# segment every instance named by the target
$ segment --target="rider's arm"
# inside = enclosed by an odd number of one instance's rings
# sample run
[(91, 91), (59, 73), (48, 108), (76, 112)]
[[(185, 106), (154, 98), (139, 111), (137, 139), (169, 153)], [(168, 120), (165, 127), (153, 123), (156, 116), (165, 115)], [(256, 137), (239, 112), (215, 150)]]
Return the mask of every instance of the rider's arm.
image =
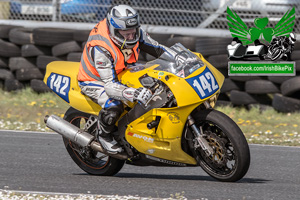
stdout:
[(100, 76), (101, 80), (105, 83), (104, 87), (106, 94), (110, 97), (115, 99), (129, 101), (133, 102), (135, 89), (134, 88), (130, 88), (120, 83), (118, 79), (117, 74), (115, 70), (114, 61), (111, 55), (105, 48), (97, 46), (93, 47), (92, 48), (90, 54), (94, 61), (95, 65), (95, 67)]
[(169, 50), (169, 48), (165, 46), (160, 44), (156, 41), (151, 38), (148, 33), (141, 28), (140, 31), (141, 31), (140, 34), (139, 46), (140, 50), (145, 52), (157, 58), (161, 56), (164, 52)]

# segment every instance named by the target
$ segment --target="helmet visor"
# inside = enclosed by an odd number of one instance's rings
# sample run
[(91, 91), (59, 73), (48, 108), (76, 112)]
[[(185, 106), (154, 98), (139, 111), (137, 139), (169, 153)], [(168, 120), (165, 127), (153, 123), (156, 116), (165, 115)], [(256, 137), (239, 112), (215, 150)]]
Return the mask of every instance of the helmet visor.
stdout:
[(133, 28), (135, 29), (121, 30), (116, 29), (116, 35), (121, 38), (129, 42), (132, 41), (136, 41), (139, 37), (138, 31), (139, 32), (138, 28)]

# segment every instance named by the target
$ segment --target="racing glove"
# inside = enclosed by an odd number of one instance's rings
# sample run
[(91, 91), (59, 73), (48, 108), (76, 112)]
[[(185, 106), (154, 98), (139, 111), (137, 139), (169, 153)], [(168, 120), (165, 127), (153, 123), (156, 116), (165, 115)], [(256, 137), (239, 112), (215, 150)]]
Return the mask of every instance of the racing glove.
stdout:
[(151, 90), (143, 87), (139, 87), (141, 88), (136, 89), (134, 93), (134, 100), (136, 100), (142, 103), (142, 104), (146, 104), (152, 96), (152, 94)]

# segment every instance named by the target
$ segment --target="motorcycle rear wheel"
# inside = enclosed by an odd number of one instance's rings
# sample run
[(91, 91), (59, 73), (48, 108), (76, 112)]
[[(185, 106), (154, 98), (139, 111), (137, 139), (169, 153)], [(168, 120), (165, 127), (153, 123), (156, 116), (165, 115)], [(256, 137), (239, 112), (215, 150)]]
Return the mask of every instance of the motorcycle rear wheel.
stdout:
[[(96, 151), (89, 149), (88, 153), (81, 147), (71, 142), (70, 140), (63, 137), (64, 144), (69, 154), (75, 163), (83, 170), (88, 173), (92, 175), (112, 176), (119, 172), (124, 165), (124, 161), (116, 159)], [(74, 125), (82, 129), (88, 119), (90, 115), (82, 112), (70, 107), (65, 114), (64, 119)]]
[(208, 156), (201, 147), (197, 148), (194, 152), (196, 159), (203, 170), (211, 176), (220, 181), (227, 182), (234, 182), (240, 180), (247, 172), (249, 168), (250, 162), (250, 152), (248, 144), (244, 135), (240, 129), (233, 120), (223, 113), (216, 110), (210, 109), (206, 109), (208, 110), (203, 110), (193, 115), (195, 123), (198, 128), (201, 126), (206, 139), (214, 151), (213, 155)]

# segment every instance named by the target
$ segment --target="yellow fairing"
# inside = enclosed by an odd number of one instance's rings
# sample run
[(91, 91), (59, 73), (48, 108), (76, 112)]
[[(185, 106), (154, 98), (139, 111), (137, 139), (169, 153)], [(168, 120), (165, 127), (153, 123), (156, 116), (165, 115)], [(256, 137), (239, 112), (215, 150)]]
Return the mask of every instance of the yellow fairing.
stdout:
[[(182, 150), (181, 143), (181, 138), (184, 127), (188, 116), (199, 104), (189, 105), (190, 106), (171, 108), (160, 108), (154, 109), (145, 114), (134, 121), (128, 125), (125, 136), (126, 140), (135, 148), (140, 152), (146, 154), (156, 157), (174, 161), (193, 165), (196, 164), (196, 160), (192, 157), (187, 154)], [(149, 130), (146, 125), (157, 117), (161, 117), (159, 125), (157, 129), (155, 133), (155, 128)]]
[[(47, 65), (46, 73), (44, 78), (44, 82), (60, 97), (68, 103), (74, 108), (83, 112), (95, 115), (98, 115), (101, 108), (98, 104), (94, 103), (90, 98), (82, 94), (78, 84), (77, 76), (79, 69), (79, 62), (59, 61), (55, 61)], [(67, 82), (69, 76), (69, 88), (67, 87), (63, 88), (66, 83), (63, 81)], [(60, 80), (59, 77), (63, 77)], [(60, 94), (65, 94), (63, 96)], [(52, 80), (52, 85), (51, 83)]]

